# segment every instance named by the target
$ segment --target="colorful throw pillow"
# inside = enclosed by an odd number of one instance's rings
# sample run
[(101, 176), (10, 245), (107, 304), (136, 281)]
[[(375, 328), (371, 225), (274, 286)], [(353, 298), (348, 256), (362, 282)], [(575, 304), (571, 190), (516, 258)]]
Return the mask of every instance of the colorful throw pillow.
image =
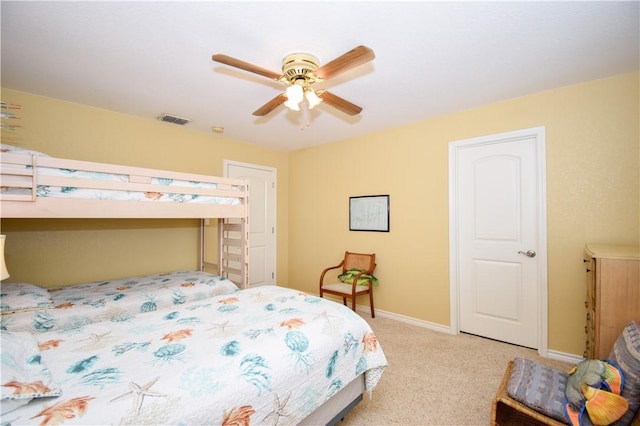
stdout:
[(60, 396), (62, 392), (53, 382), (50, 371), (44, 364), (36, 341), (30, 333), (14, 333), (1, 331), (1, 345), (2, 349), (1, 366), (1, 386), (2, 390), (1, 411), (3, 416), (36, 398)]
[[(343, 283), (352, 284), (357, 274), (363, 271), (359, 269), (350, 269), (339, 275), (338, 274), (338, 279)], [(372, 275), (363, 274), (358, 278), (357, 285), (367, 285), (371, 281), (374, 285), (378, 285), (378, 279)]]
[(587, 359), (580, 362), (570, 369), (565, 392), (567, 399), (565, 406), (567, 421), (574, 426), (586, 426), (591, 424), (604, 425), (612, 424), (626, 413), (629, 406), (628, 401), (620, 395), (624, 380), (624, 376), (621, 370), (611, 362), (594, 359)]
[(36, 285), (25, 283), (4, 283), (0, 285), (0, 305), (2, 314), (30, 310), (53, 308), (54, 304), (47, 289), (41, 287)]

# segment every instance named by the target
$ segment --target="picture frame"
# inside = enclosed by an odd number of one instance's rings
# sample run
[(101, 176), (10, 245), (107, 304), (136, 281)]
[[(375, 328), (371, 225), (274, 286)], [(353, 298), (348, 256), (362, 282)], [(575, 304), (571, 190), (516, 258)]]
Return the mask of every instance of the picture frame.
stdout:
[(386, 232), (390, 231), (390, 195), (369, 195), (367, 196), (357, 196), (349, 197), (349, 231), (355, 231)]

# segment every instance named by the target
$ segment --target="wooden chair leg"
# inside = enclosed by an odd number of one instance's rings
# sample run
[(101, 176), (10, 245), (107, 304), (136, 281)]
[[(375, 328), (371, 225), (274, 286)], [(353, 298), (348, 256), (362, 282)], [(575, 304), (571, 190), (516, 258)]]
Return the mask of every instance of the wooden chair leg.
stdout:
[(369, 293), (370, 299), (371, 318), (375, 318), (374, 306), (373, 297), (373, 292), (371, 289)]
[(356, 298), (355, 296), (351, 298), (352, 300), (352, 309), (355, 313), (356, 311)]
[(343, 297), (343, 302), (344, 306), (347, 306), (347, 301), (346, 297)]

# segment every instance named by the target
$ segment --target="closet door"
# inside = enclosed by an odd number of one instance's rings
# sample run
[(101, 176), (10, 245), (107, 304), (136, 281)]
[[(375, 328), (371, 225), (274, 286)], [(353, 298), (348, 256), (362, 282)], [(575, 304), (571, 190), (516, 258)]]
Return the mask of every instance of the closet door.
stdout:
[(229, 161), (225, 160), (224, 165), (225, 177), (248, 179), (250, 192), (249, 197), (249, 287), (264, 285), (276, 285), (276, 169), (258, 165)]

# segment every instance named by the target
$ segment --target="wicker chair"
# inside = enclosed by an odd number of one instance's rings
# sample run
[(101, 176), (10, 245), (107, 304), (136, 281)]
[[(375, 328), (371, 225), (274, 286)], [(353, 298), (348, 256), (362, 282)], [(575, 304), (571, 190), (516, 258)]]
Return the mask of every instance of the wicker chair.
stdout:
[[(326, 268), (322, 271), (319, 282), (319, 291), (320, 297), (324, 297), (324, 293), (342, 297), (345, 307), (347, 304), (347, 298), (351, 298), (353, 311), (356, 311), (356, 296), (369, 294), (371, 317), (375, 318), (373, 295), (372, 280), (369, 280), (365, 285), (357, 284), (361, 275), (372, 275), (376, 267), (375, 258), (375, 254), (370, 254), (354, 253), (346, 251), (343, 260), (337, 265)], [(342, 267), (342, 273), (352, 269), (359, 269), (361, 272), (355, 276), (352, 283), (344, 283), (324, 284), (325, 275), (328, 271)]]

